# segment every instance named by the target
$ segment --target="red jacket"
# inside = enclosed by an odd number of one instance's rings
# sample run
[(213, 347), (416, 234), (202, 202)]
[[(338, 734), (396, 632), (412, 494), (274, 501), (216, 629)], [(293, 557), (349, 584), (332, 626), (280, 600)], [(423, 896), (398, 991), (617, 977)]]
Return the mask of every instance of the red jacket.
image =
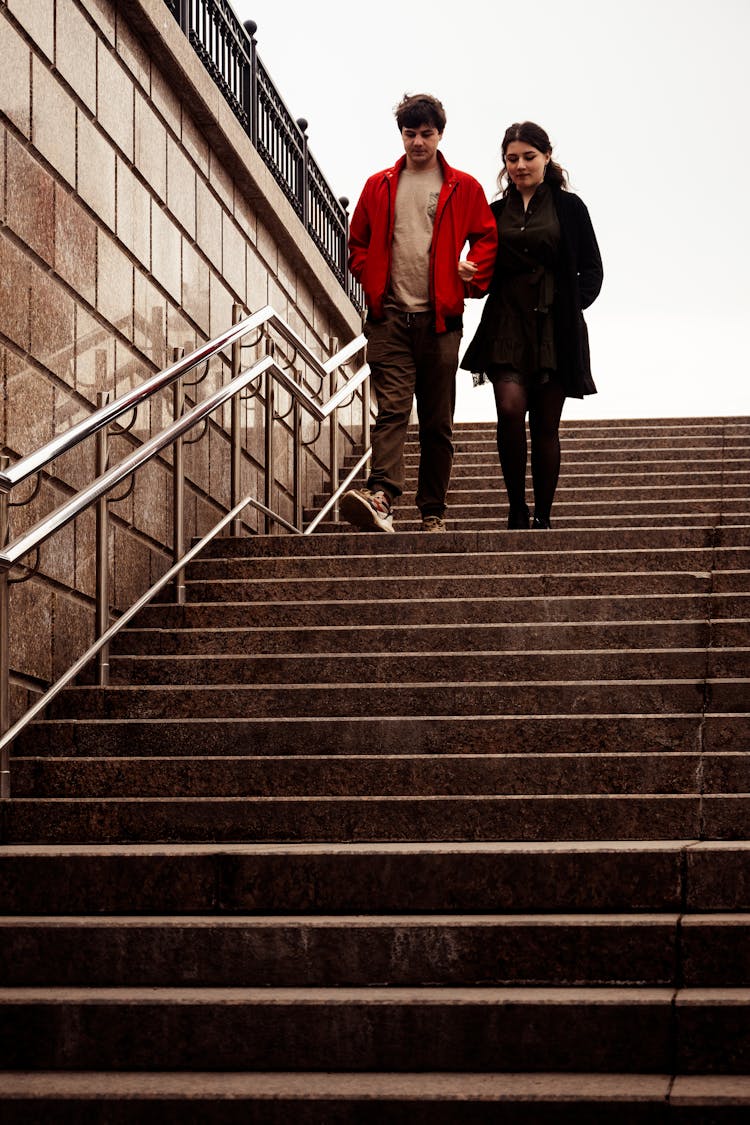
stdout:
[[(435, 311), (437, 333), (446, 331), (446, 319), (462, 316), (465, 297), (480, 297), (487, 289), (492, 278), (497, 242), (497, 226), (481, 186), (472, 176), (450, 167), (439, 151), (438, 157), (443, 173), (443, 182), (435, 215), (429, 265), (430, 298)], [(363, 285), (369, 313), (375, 320), (382, 319), (384, 300), (390, 281), (391, 247), (395, 222), (395, 201), (398, 177), (406, 162), (405, 155), (393, 167), (375, 174), (367, 180), (352, 217), (349, 242), (349, 263), (352, 273)], [(458, 274), (458, 261), (467, 240), (471, 248), (467, 257), (479, 267), (471, 282), (463, 283)]]

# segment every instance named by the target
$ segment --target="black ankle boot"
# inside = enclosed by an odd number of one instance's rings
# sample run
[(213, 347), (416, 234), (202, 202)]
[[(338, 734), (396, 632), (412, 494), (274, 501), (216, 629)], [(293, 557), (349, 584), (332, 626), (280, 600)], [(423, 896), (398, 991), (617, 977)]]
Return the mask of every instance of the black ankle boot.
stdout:
[(538, 516), (534, 513), (532, 524), (532, 529), (551, 529), (551, 523), (549, 518)]
[(524, 504), (522, 508), (516, 508), (510, 507), (507, 526), (509, 530), (527, 530), (530, 526), (530, 512), (528, 506)]

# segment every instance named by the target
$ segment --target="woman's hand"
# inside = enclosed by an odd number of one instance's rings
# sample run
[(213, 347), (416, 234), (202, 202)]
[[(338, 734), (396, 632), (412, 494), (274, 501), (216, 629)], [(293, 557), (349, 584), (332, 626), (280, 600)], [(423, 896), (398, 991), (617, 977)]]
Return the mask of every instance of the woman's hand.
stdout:
[(478, 267), (475, 263), (467, 259), (463, 259), (458, 261), (458, 270), (459, 278), (464, 282), (471, 282), (476, 274)]

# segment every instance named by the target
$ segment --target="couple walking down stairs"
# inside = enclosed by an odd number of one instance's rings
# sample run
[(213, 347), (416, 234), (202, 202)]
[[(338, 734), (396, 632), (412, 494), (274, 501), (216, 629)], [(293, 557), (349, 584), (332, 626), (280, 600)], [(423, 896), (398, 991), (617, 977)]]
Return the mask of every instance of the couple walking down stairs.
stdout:
[(187, 604), (152, 604), (119, 636), (109, 688), (69, 688), (14, 747), (14, 797), (5, 803), (1, 855), (0, 1107), (3, 1121), (349, 1123), (739, 1123), (750, 1116), (750, 418), (567, 423), (562, 426), (563, 472), (550, 531), (507, 532), (492, 426), (459, 425), (447, 535), (414, 534), (413, 495), (403, 497), (394, 535), (358, 534), (332, 523), (320, 535), (221, 538), (189, 570)]

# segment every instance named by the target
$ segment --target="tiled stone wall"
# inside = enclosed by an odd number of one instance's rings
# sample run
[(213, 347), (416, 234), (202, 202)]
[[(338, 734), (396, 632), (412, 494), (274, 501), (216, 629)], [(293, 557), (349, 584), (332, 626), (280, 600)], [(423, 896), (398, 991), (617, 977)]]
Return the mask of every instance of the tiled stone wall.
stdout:
[[(15, 461), (94, 410), (98, 391), (117, 395), (167, 364), (178, 347), (187, 351), (230, 325), (234, 301), (250, 312), (270, 302), (323, 360), (330, 353), (331, 337), (343, 341), (360, 331), (358, 316), (161, 0), (0, 0), (0, 446)], [(11, 588), (11, 616), (15, 714), (35, 691), (61, 673), (93, 638), (94, 520), (89, 512), (42, 547), (39, 576)], [(112, 587), (115, 606), (124, 607), (168, 567), (171, 533), (169, 455), (138, 473), (132, 496), (112, 506)], [(229, 498), (228, 409), (188, 451), (187, 536), (211, 527)], [(11, 512), (12, 539), (94, 477), (94, 446), (87, 442), (51, 465), (36, 500)], [(263, 494), (258, 466), (264, 451), (263, 404), (258, 397), (245, 406), (246, 453), (242, 488)], [(131, 434), (111, 441), (114, 461), (171, 419), (171, 398), (167, 395), (140, 411)], [(290, 443), (279, 431), (275, 469), (277, 509), (290, 519)], [(326, 427), (304, 456), (305, 492), (320, 489), (328, 444)], [(228, 378), (227, 363), (215, 361), (202, 385), (187, 392), (195, 400)], [(360, 438), (356, 404), (347, 420), (347, 438)], [(21, 500), (31, 489), (24, 485), (11, 498)], [(306, 422), (306, 437), (315, 438), (316, 427)], [(289, 405), (281, 394), (279, 414)]]

